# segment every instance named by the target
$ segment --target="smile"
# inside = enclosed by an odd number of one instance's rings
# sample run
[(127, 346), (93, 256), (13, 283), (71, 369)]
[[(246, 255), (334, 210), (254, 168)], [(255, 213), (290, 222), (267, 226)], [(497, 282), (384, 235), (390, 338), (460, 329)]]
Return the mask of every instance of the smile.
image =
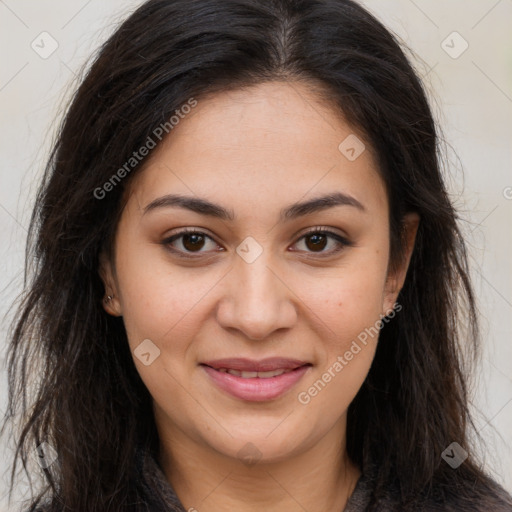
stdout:
[(227, 373), (246, 379), (259, 378), (263, 378), (263, 379), (275, 377), (283, 374), (284, 373), (288, 373), (294, 370), (286, 370), (282, 369), (273, 371), (262, 372), (250, 371), (240, 371), (232, 369), (221, 368), (217, 371)]
[(236, 398), (247, 401), (267, 401), (279, 398), (297, 384), (312, 365), (306, 362), (297, 360), (280, 358), (273, 358), (260, 361), (253, 361), (246, 359), (229, 359), (205, 362), (200, 365), (214, 385), (222, 391)]

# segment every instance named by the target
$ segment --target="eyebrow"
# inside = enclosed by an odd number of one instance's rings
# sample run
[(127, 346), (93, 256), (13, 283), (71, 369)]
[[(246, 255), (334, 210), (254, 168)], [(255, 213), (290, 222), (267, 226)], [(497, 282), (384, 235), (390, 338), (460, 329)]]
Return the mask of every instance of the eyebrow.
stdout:
[[(187, 209), (196, 213), (217, 218), (228, 221), (233, 221), (235, 218), (233, 211), (211, 202), (206, 199), (175, 194), (168, 194), (152, 201), (144, 207), (143, 215), (160, 208), (177, 207)], [(306, 201), (293, 204), (280, 211), (280, 218), (282, 221), (296, 219), (296, 218), (338, 206), (349, 206), (354, 207), (363, 212), (367, 210), (358, 200), (351, 196), (340, 192), (336, 192)]]

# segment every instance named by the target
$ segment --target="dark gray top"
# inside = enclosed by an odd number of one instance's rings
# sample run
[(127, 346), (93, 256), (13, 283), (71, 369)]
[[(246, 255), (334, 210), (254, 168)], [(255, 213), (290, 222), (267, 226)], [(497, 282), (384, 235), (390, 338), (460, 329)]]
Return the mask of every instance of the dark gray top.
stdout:
[[(435, 488), (423, 499), (414, 499), (414, 504), (407, 506), (401, 501), (399, 492), (393, 488), (385, 489), (376, 499), (375, 495), (375, 478), (377, 467), (372, 470), (364, 471), (358, 482), (344, 510), (339, 512), (402, 512), (406, 511), (423, 512), (512, 512), (512, 497), (501, 487), (490, 479), (483, 483), (481, 476), (475, 482), (465, 481), (454, 484), (449, 482)], [(171, 487), (151, 450), (138, 448), (137, 453), (137, 463), (139, 480), (137, 483), (141, 492), (138, 510), (149, 512), (187, 512)], [(36, 512), (46, 512), (50, 510), (63, 510), (54, 504), (38, 508)]]
[[(150, 485), (154, 489), (158, 492), (159, 498), (168, 508), (169, 512), (186, 512), (167, 480), (161, 468), (152, 456), (147, 451), (144, 455), (144, 460), (143, 469), (146, 480)], [(358, 481), (354, 490), (343, 512), (360, 512), (365, 511), (370, 499), (371, 491), (371, 487), (364, 474)]]
[[(488, 489), (480, 489), (477, 485), (473, 486), (468, 485), (469, 490), (461, 493), (459, 489), (447, 488), (426, 500), (416, 510), (422, 512), (512, 512), (512, 499), (499, 485), (495, 484), (495, 492), (489, 493)], [(160, 510), (167, 512), (187, 512), (177, 497), (156, 460), (148, 451), (142, 455), (142, 469), (148, 492), (155, 501), (154, 506)], [(372, 500), (373, 479), (367, 475), (363, 473), (358, 482), (343, 512), (366, 512)], [(378, 501), (378, 506), (371, 509), (380, 512), (398, 512), (403, 510), (397, 492), (390, 491)]]

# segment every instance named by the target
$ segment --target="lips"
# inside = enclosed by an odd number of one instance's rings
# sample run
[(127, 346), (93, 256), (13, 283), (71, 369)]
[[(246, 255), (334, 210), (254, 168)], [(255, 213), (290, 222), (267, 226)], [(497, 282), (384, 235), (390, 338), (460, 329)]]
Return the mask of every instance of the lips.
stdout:
[(270, 358), (258, 361), (239, 358), (231, 358), (205, 362), (201, 364), (211, 381), (220, 389), (237, 398), (248, 401), (265, 401), (277, 398), (293, 387), (303, 376), (312, 365), (304, 361), (284, 358)]
[(242, 371), (231, 369), (221, 368), (217, 370), (220, 372), (230, 373), (229, 374), (244, 378), (270, 378), (275, 377), (294, 370), (288, 369), (289, 370), (281, 369), (262, 372), (254, 371)]
[(295, 359), (277, 357), (275, 358), (269, 358), (258, 361), (242, 358), (230, 358), (208, 361), (201, 363), (217, 370), (225, 369), (228, 370), (234, 370), (240, 372), (268, 372), (280, 370), (290, 371), (310, 363)]

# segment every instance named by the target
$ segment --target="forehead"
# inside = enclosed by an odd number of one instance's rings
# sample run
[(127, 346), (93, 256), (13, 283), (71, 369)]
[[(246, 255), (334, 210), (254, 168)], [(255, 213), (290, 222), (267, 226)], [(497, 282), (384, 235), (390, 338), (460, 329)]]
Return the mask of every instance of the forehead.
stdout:
[(356, 196), (362, 202), (373, 203), (375, 208), (388, 208), (384, 185), (377, 168), (372, 149), (359, 132), (346, 122), (337, 108), (315, 93), (310, 87), (302, 83), (270, 82), (247, 88), (219, 93), (198, 100), (198, 104), (187, 114), (182, 116), (159, 146), (151, 153), (131, 184), (131, 191), (136, 194), (139, 204), (146, 204), (158, 194), (176, 192), (221, 198), (233, 205), (241, 201), (254, 206), (264, 200), (268, 207), (272, 202), (294, 202), (308, 195), (338, 191)]

